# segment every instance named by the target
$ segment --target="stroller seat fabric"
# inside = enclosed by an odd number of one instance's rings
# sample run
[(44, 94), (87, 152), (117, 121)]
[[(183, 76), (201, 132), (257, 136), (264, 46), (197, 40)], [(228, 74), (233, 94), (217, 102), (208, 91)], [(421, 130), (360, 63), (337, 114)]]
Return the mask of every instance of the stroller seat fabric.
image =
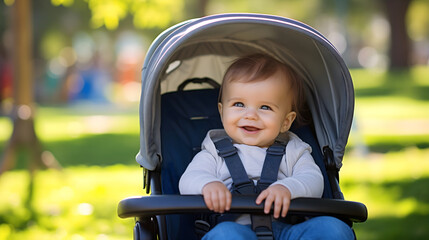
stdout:
[[(217, 108), (217, 97), (220, 89), (206, 89), (199, 90), (181, 91), (163, 94), (161, 100), (161, 136), (163, 136), (161, 140), (162, 152), (163, 159), (161, 171), (162, 190), (163, 194), (179, 194), (178, 184), (180, 177), (195, 154), (200, 151), (201, 143), (209, 129), (223, 128)], [(170, 215), (166, 217), (166, 223), (167, 231), (169, 236), (181, 236), (180, 239), (196, 239), (194, 232), (194, 223), (195, 219), (193, 215)]]

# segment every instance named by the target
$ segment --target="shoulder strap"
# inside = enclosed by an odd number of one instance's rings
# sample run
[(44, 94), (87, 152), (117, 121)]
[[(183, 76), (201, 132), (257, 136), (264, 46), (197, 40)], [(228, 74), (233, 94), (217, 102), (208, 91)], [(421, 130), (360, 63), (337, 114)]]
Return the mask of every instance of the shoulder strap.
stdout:
[(256, 194), (254, 185), (253, 181), (249, 178), (235, 147), (232, 143), (232, 141), (229, 137), (225, 137), (220, 139), (221, 140), (214, 141), (215, 146), (218, 152), (218, 155), (224, 159), (233, 180), (233, 184), (232, 193), (249, 195), (249, 194), (253, 195)]
[(266, 188), (277, 180), (280, 164), (284, 154), (285, 154), (285, 149), (288, 142), (275, 141), (267, 150), (266, 155), (263, 166), (260, 179), (257, 183), (257, 192), (261, 192), (266, 189)]

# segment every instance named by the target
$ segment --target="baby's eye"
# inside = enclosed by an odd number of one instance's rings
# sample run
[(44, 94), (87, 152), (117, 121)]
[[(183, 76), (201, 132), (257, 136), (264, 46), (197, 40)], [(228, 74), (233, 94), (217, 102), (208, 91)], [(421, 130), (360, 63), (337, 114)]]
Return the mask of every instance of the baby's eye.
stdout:
[(235, 107), (244, 107), (244, 104), (241, 102), (237, 102), (232, 105)]
[(270, 106), (264, 105), (260, 107), (262, 108), (260, 109), (265, 110), (272, 110), (272, 108)]

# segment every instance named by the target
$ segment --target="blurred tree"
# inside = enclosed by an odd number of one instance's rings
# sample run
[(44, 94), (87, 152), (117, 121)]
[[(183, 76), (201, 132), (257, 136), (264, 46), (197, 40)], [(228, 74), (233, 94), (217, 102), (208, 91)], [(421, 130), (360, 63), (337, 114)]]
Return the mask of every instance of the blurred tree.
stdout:
[(408, 9), (412, 0), (383, 0), (387, 18), (390, 24), (391, 37), (390, 41), (389, 52), (390, 62), (389, 69), (400, 69), (409, 68), (411, 65), (411, 41), (407, 30), (406, 17)]
[(185, 3), (185, 7), (184, 9), (186, 13), (187, 18), (197, 18), (202, 17), (208, 15), (208, 4), (210, 0), (186, 0)]
[[(63, 8), (53, 12), (51, 7), (44, 1), (35, 5), (33, 10), (32, 0), (9, 0), (3, 2), (12, 7), (12, 26), (14, 41), (12, 52), (14, 71), (14, 81), (13, 85), (14, 95), (14, 107), (12, 118), (14, 126), (12, 134), (0, 160), (0, 174), (14, 167), (18, 150), (30, 155), (29, 165), (32, 171), (42, 166), (55, 167), (60, 167), (51, 153), (43, 150), (42, 145), (36, 134), (34, 127), (34, 82), (35, 78), (33, 61), (41, 56), (33, 56), (41, 53), (37, 50), (33, 50), (33, 39), (37, 46), (48, 31), (59, 28), (57, 24), (61, 21), (60, 15), (64, 13)], [(132, 16), (133, 27), (148, 29), (157, 28), (165, 28), (173, 23), (183, 20), (182, 12), (184, 0), (153, 0), (149, 1), (131, 0), (51, 0), (51, 5), (69, 8), (73, 7), (75, 11), (86, 16), (86, 10), (81, 8), (83, 4), (90, 12), (90, 27), (95, 28), (104, 27), (109, 30), (114, 30), (118, 28), (120, 21), (125, 19), (128, 15)], [(73, 35), (78, 27), (82, 30), (82, 26), (72, 26), (68, 24), (66, 28), (62, 28), (62, 34), (69, 36)], [(33, 18), (33, 13), (38, 16)], [(51, 21), (55, 18), (59, 21)], [(35, 34), (33, 36), (33, 26)]]
[[(364, 29), (366, 25), (371, 25), (369, 21), (373, 21), (375, 16), (380, 15), (384, 15), (390, 26), (390, 35), (387, 43), (389, 63), (389, 69), (399, 69), (408, 68), (411, 66), (412, 50), (412, 43), (410, 38), (408, 29), (409, 27), (407, 16), (410, 16), (409, 7), (414, 0), (381, 0), (377, 1), (367, 0), (349, 0), (348, 15), (348, 23), (346, 23), (349, 27), (352, 26), (365, 38), (372, 36), (368, 36)], [(337, 4), (342, 1), (338, 0), (334, 0)]]
[(29, 168), (31, 173), (42, 166), (53, 167), (60, 167), (51, 153), (43, 152), (42, 146), (36, 134), (34, 127), (34, 96), (32, 56), (32, 45), (31, 8), (31, 0), (20, 0), (14, 2), (12, 6), (12, 20), (13, 48), (12, 52), (13, 68), (14, 109), (12, 113), (13, 127), (12, 135), (4, 151), (0, 164), (0, 174), (14, 167), (16, 160), (18, 151), (29, 154)]

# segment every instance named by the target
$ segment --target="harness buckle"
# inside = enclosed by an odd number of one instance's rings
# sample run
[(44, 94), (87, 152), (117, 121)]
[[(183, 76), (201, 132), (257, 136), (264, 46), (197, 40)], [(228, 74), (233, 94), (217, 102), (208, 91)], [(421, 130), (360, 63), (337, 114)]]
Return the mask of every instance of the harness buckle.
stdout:
[(253, 195), (257, 194), (255, 185), (252, 180), (249, 180), (249, 181), (237, 184), (233, 183), (232, 189), (232, 193), (234, 194), (245, 195)]
[(252, 223), (252, 230), (256, 233), (258, 240), (273, 240), (272, 223), (271, 216), (269, 215), (265, 215), (253, 214), (255, 215), (251, 215)]
[(237, 149), (233, 146), (231, 147), (226, 147), (222, 149), (216, 150), (218, 151), (218, 155), (223, 158), (231, 156), (235, 154), (236, 152), (237, 154)]
[(224, 138), (217, 141), (214, 141), (215, 146), (219, 156), (223, 158), (225, 158), (233, 155), (237, 153), (237, 150), (235, 146), (233, 146), (232, 141), (232, 140), (228, 138)]
[(262, 192), (264, 190), (268, 188), (272, 183), (272, 182), (263, 181), (263, 179), (260, 179), (257, 183), (255, 187), (256, 187), (256, 191), (258, 194)]

